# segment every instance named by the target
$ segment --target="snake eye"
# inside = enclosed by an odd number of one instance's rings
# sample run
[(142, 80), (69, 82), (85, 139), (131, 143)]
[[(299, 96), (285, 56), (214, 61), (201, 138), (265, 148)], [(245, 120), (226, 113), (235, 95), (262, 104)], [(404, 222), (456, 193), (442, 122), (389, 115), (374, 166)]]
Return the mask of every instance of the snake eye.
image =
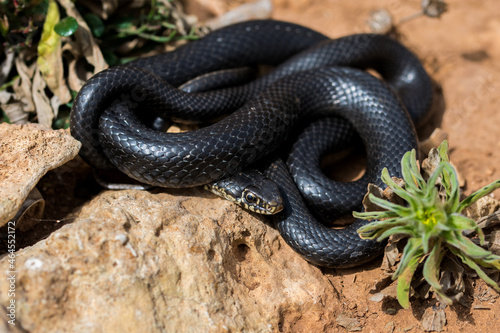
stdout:
[(257, 200), (257, 195), (256, 197), (253, 193), (249, 192), (245, 195), (246, 202), (247, 201), (249, 203), (255, 203)]

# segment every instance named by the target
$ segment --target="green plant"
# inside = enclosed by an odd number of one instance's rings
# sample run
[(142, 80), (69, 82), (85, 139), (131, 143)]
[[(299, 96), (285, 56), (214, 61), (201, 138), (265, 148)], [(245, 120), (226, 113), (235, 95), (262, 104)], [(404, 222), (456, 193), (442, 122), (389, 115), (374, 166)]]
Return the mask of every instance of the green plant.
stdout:
[(33, 44), (37, 42), (44, 21), (48, 6), (48, 0), (18, 0), (14, 1), (6, 0), (0, 1), (0, 34), (3, 38), (2, 43), (4, 47), (11, 47), (17, 52), (26, 48), (30, 48)]
[(392, 235), (401, 234), (408, 237), (399, 265), (393, 275), (393, 280), (397, 280), (397, 295), (399, 303), (405, 308), (409, 308), (410, 283), (419, 264), (423, 263), (423, 276), (439, 299), (449, 305), (452, 301), (443, 291), (439, 281), (441, 260), (449, 252), (471, 268), (495, 290), (500, 291), (500, 287), (480, 267), (500, 269), (500, 257), (482, 248), (463, 235), (464, 230), (474, 230), (483, 246), (484, 236), (482, 231), (473, 220), (461, 214), (464, 209), (479, 199), (500, 187), (500, 179), (486, 186), (460, 201), (460, 190), (456, 172), (448, 158), (448, 145), (445, 140), (438, 148), (440, 161), (433, 173), (425, 180), (419, 171), (415, 151), (407, 152), (402, 159), (401, 164), (404, 186), (399, 186), (389, 175), (386, 168), (382, 173), (382, 181), (397, 195), (406, 201), (406, 205), (399, 205), (369, 194), (369, 201), (386, 210), (380, 211), (354, 213), (355, 217), (368, 220), (376, 220), (357, 230), (363, 239), (376, 239), (380, 241)]

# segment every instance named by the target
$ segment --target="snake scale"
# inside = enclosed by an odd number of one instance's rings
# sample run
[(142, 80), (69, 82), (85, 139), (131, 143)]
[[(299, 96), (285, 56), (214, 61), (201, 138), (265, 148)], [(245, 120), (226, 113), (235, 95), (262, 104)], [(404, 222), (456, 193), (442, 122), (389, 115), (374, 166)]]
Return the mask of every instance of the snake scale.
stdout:
[[(265, 175), (276, 182), (284, 200), (284, 210), (272, 217), (283, 238), (292, 248), (314, 264), (331, 267), (350, 267), (369, 261), (381, 253), (384, 244), (360, 239), (355, 230), (365, 222), (358, 221), (343, 229), (332, 229), (319, 222), (306, 206), (296, 184), (301, 185), (303, 195), (311, 194), (308, 205), (320, 204), (313, 209), (330, 218), (359, 207), (368, 182), (382, 186), (380, 175), (382, 168), (387, 167), (391, 175), (400, 176), (399, 163), (404, 153), (417, 147), (417, 138), (413, 123), (422, 120), (430, 106), (432, 95), (430, 79), (416, 56), (397, 41), (383, 35), (359, 34), (333, 39), (300, 25), (272, 20), (260, 20), (235, 24), (212, 32), (200, 40), (188, 43), (171, 52), (136, 60), (124, 66), (112, 67), (93, 76), (80, 90), (73, 105), (70, 121), (72, 135), (82, 143), (81, 156), (92, 166), (102, 169), (116, 168), (133, 178), (150, 185), (175, 188), (198, 186), (233, 175), (258, 162), (282, 154), (284, 145), (298, 133), (304, 124), (311, 124), (302, 134), (304, 143), (297, 142), (288, 163), (296, 182), (292, 179), (286, 166), (279, 158), (273, 158), (264, 171)], [(368, 161), (365, 174), (358, 181), (350, 183), (334, 182), (319, 174), (319, 163), (311, 163), (307, 153), (314, 150), (319, 157), (332, 147), (342, 148), (356, 131), (365, 146)], [(254, 67), (263, 65), (272, 66), (271, 70), (252, 81), (201, 92), (187, 92), (177, 88), (184, 83), (207, 73), (247, 66)], [(179, 133), (166, 133), (152, 129), (144, 120), (151, 119), (151, 115), (191, 122), (202, 123), (226, 116), (220, 120), (194, 131)], [(316, 184), (333, 182), (334, 193), (326, 192), (301, 176), (300, 171), (314, 174)], [(366, 73), (365, 69), (374, 69), (384, 80)], [(320, 133), (331, 134), (326, 143), (320, 143)]]

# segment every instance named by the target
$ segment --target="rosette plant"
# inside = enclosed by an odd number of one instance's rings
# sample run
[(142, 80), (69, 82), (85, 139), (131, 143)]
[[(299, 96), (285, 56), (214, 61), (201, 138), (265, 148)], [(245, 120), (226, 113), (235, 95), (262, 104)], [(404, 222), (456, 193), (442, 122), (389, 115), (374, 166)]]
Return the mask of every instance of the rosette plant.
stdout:
[(398, 196), (406, 203), (402, 205), (396, 204), (370, 194), (368, 200), (385, 210), (368, 212), (354, 213), (355, 217), (374, 221), (357, 230), (363, 239), (376, 239), (380, 241), (392, 235), (406, 235), (407, 239), (399, 265), (393, 275), (393, 280), (397, 280), (397, 295), (399, 303), (405, 308), (409, 307), (410, 284), (417, 268), (423, 263), (423, 277), (430, 285), (436, 296), (445, 303), (451, 304), (452, 300), (443, 292), (440, 282), (440, 265), (445, 255), (450, 254), (459, 258), (463, 263), (471, 268), (487, 283), (496, 290), (500, 292), (500, 287), (483, 271), (482, 267), (500, 269), (500, 257), (483, 248), (464, 235), (463, 231), (474, 231), (478, 237), (480, 245), (484, 245), (484, 234), (475, 221), (462, 214), (465, 208), (500, 187), (500, 179), (480, 189), (464, 199), (460, 201), (460, 189), (456, 171), (448, 160), (448, 145), (445, 140), (438, 148), (439, 163), (427, 180), (422, 176), (417, 163), (415, 151), (407, 152), (402, 159), (401, 163), (404, 185), (400, 186), (391, 178), (386, 168), (382, 173), (382, 181)]

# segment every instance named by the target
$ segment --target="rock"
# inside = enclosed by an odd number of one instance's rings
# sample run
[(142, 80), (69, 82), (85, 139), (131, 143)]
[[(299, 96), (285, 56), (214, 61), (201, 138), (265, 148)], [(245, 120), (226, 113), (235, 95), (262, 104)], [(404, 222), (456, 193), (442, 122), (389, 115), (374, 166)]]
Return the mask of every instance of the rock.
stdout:
[(345, 314), (341, 314), (336, 318), (337, 322), (337, 326), (338, 325), (345, 328), (346, 330), (350, 332), (355, 332), (363, 330), (360, 322), (359, 319), (350, 317)]
[(74, 158), (82, 145), (70, 136), (68, 132), (61, 130), (50, 130), (40, 125), (35, 124), (17, 125), (2, 123), (0, 127), (0, 224), (1, 227), (14, 217), (28, 195), (40, 179), (46, 172), (59, 166)]
[(446, 323), (446, 315), (444, 309), (436, 306), (433, 306), (426, 309), (423, 315), (422, 320), (422, 329), (427, 332), (433, 332), (437, 331), (438, 332), (442, 331)]
[(395, 328), (395, 325), (393, 321), (391, 321), (387, 323), (384, 328), (384, 331), (390, 333), (394, 332)]
[[(32, 332), (67, 332), (90, 331), (117, 332), (129, 331), (146, 332), (207, 332), (240, 331), (259, 332), (308, 330), (318, 332), (326, 331), (336, 324), (335, 316), (343, 306), (338, 299), (338, 293), (321, 270), (309, 264), (285, 244), (277, 231), (267, 224), (263, 217), (257, 217), (201, 189), (146, 192), (132, 190), (103, 192), (82, 208), (75, 221), (62, 227), (47, 238), (30, 247), (18, 250), (15, 258), (16, 280), (16, 325)], [(11, 302), (8, 294), (3, 292), (0, 296), (0, 304), (5, 307)], [(0, 259), (1, 271), (13, 270), (9, 267), (8, 257)], [(8, 281), (0, 278), (0, 290), (8, 290)]]

